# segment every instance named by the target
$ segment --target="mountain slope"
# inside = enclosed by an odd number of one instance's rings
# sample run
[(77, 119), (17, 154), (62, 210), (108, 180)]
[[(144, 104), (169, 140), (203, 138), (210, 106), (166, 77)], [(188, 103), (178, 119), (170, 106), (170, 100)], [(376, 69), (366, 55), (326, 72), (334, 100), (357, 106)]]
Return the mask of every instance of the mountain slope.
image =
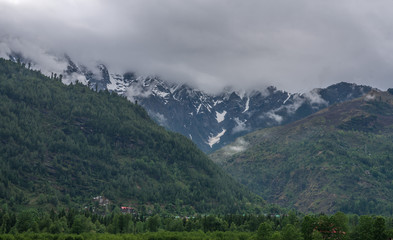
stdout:
[(367, 213), (379, 214), (377, 213), (393, 214), (393, 205), (390, 201), (393, 197), (393, 95), (388, 92), (373, 91), (364, 97), (334, 105), (299, 121), (283, 126), (256, 131), (236, 140), (237, 141), (212, 154), (211, 158), (233, 176), (254, 191), (262, 196), (267, 200), (286, 206), (293, 206), (302, 211), (321, 212), (331, 213), (338, 210), (362, 214)]
[(142, 107), (131, 103), (126, 99), (108, 91), (96, 92), (81, 84), (63, 85), (58, 78), (47, 78), (38, 71), (29, 70), (18, 64), (0, 58), (0, 203), (7, 203), (14, 208), (21, 206), (39, 206), (43, 207), (56, 206), (80, 206), (91, 201), (92, 197), (103, 195), (116, 204), (126, 204), (136, 206), (145, 206), (155, 204), (170, 211), (203, 212), (229, 212), (244, 211), (264, 204), (261, 199), (250, 193), (225, 174), (212, 162), (189, 140), (179, 134), (169, 132), (152, 121)]
[(324, 89), (316, 89), (304, 94), (293, 94), (270, 87), (249, 92), (229, 90), (216, 94), (209, 94), (185, 85), (171, 84), (157, 78), (138, 78), (131, 81), (124, 94), (130, 99), (135, 100), (147, 109), (150, 116), (163, 126), (190, 138), (205, 152), (211, 152), (233, 141), (238, 137), (258, 129), (285, 124), (305, 117), (332, 104), (356, 98), (362, 96), (371, 90), (371, 87), (345, 83), (340, 83)]
[[(341, 82), (323, 89), (316, 89), (302, 94), (285, 92), (272, 87), (257, 89), (250, 91), (228, 88), (221, 92), (213, 94), (205, 92), (184, 84), (175, 83), (151, 76), (143, 77), (131, 72), (122, 74), (114, 73), (103, 64), (97, 64), (96, 68), (90, 69), (81, 64), (74, 63), (70, 57), (66, 56), (61, 60), (61, 65), (68, 66), (65, 70), (56, 74), (62, 75), (62, 81), (67, 84), (78, 81), (95, 90), (107, 90), (115, 92), (126, 97), (133, 102), (136, 101), (146, 109), (150, 117), (166, 128), (179, 133), (191, 139), (203, 152), (211, 152), (233, 141), (238, 137), (259, 129), (286, 124), (303, 118), (332, 104), (349, 100), (360, 97), (370, 91), (371, 87)], [(23, 53), (18, 54), (12, 53), (9, 58), (16, 62), (23, 62), (37, 69), (44, 69), (48, 66), (37, 66), (29, 60), (23, 58)]]

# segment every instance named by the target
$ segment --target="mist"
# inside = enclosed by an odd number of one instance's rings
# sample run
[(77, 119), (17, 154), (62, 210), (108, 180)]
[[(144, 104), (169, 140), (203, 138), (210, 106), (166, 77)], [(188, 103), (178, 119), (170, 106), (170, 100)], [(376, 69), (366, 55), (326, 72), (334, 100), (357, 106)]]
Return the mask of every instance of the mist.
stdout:
[(140, 75), (157, 75), (166, 80), (189, 84), (208, 92), (219, 91), (228, 86), (246, 89), (253, 89), (272, 85), (291, 92), (303, 92), (343, 81), (369, 85), (383, 90), (392, 86), (391, 81), (393, 74), (393, 28), (392, 1), (384, 0), (375, 1), (359, 0), (300, 0), (296, 1), (282, 0), (261, 1), (257, 0), (238, 1), (234, 0), (152, 0), (114, 1), (92, 0), (78, 1), (68, 0), (58, 1), (0, 0), (0, 57), (6, 57), (10, 51), (19, 51), (36, 62), (38, 66), (45, 66), (50, 71), (62, 71), (65, 63), (62, 57), (67, 54), (76, 62), (92, 67), (100, 63), (106, 64), (112, 72), (134, 71)]

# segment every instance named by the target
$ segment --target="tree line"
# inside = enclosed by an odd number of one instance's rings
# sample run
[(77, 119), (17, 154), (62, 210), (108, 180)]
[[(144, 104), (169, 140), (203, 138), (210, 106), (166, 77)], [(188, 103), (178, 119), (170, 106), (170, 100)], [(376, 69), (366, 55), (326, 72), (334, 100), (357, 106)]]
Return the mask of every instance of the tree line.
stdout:
[(291, 211), (287, 214), (263, 214), (259, 215), (245, 214), (212, 215), (176, 216), (166, 214), (142, 215), (124, 214), (115, 209), (111, 214), (103, 215), (94, 213), (88, 210), (79, 211), (74, 209), (45, 212), (38, 211), (34, 209), (28, 209), (21, 212), (15, 213), (3, 208), (0, 212), (0, 239), (59, 239), (63, 238), (68, 239), (102, 239), (104, 235), (108, 239), (224, 239), (287, 240), (343, 239), (354, 240), (385, 240), (393, 237), (393, 218), (387, 217), (364, 215), (349, 215), (339, 212), (333, 215), (320, 214), (316, 215), (304, 215)]

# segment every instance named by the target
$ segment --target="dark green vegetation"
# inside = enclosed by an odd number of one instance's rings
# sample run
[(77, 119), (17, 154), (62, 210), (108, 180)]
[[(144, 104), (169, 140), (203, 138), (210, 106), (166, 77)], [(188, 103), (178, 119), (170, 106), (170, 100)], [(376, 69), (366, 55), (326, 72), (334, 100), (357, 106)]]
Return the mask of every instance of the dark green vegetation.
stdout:
[(99, 195), (105, 196), (115, 205), (132, 206), (141, 210), (152, 208), (169, 212), (184, 213), (224, 212), (229, 213), (253, 211), (263, 205), (263, 201), (238, 184), (221, 170), (189, 140), (181, 135), (169, 132), (152, 121), (142, 107), (131, 103), (124, 98), (106, 91), (98, 93), (81, 84), (66, 86), (61, 83), (59, 78), (47, 78), (39, 72), (26, 69), (23, 65), (0, 59), (0, 204), (7, 204), (14, 211), (20, 211), (27, 206), (46, 209), (65, 207), (82, 207), (92, 203), (92, 198)]
[(112, 213), (105, 216), (93, 214), (89, 211), (78, 212), (73, 210), (66, 211), (62, 210), (57, 213), (53, 211), (45, 213), (34, 210), (28, 210), (15, 214), (3, 208), (0, 212), (0, 239), (46, 239), (50, 240), (65, 239), (69, 240), (78, 239), (157, 239), (165, 240), (182, 239), (209, 239), (244, 240), (248, 239), (259, 240), (298, 240), (329, 239), (366, 240), (385, 240), (393, 236), (393, 218), (370, 216), (346, 215), (340, 211), (331, 216), (325, 215), (299, 215), (294, 212), (284, 215), (225, 215), (221, 216), (213, 215), (204, 216), (198, 215), (191, 218), (174, 217), (158, 215), (148, 217), (136, 216), (129, 214)]
[(348, 213), (393, 215), (393, 137), (393, 95), (388, 92), (382, 92), (372, 91), (365, 97), (332, 106), (304, 119), (285, 126), (261, 130), (245, 136), (234, 143), (212, 154), (211, 158), (238, 180), (263, 197), (268, 201), (285, 206), (292, 206), (303, 212), (319, 212), (332, 213), (339, 210)]

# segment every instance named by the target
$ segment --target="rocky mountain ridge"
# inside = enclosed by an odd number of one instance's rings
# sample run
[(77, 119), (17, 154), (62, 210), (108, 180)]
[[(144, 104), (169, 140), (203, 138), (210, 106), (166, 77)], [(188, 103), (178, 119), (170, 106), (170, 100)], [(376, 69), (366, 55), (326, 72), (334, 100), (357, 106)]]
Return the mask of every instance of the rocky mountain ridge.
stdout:
[[(303, 118), (332, 104), (349, 100), (362, 96), (371, 90), (371, 87), (342, 82), (323, 89), (315, 89), (306, 93), (291, 93), (279, 90), (272, 86), (267, 88), (249, 91), (227, 88), (217, 94), (209, 94), (185, 84), (172, 83), (154, 76), (139, 76), (132, 72), (121, 74), (113, 73), (103, 64), (98, 64), (96, 69), (89, 69), (82, 65), (77, 65), (67, 55), (64, 59), (67, 63), (67, 68), (61, 73), (63, 83), (67, 84), (78, 81), (98, 91), (107, 90), (116, 92), (143, 106), (154, 120), (166, 128), (189, 137), (203, 152), (212, 152), (233, 141), (238, 137), (258, 129), (285, 124)], [(22, 54), (10, 56), (14, 61), (23, 61)]]
[(287, 207), (294, 207), (303, 212), (317, 212), (332, 213), (340, 210), (347, 213), (366, 214), (372, 213), (392, 215), (393, 207), (389, 200), (393, 197), (392, 184), (393, 177), (391, 155), (393, 147), (392, 141), (393, 133), (393, 90), (389, 88), (388, 92), (373, 90), (363, 97), (333, 105), (305, 118), (286, 125), (255, 131), (240, 138), (210, 155), (213, 160), (239, 181), (269, 201)]

